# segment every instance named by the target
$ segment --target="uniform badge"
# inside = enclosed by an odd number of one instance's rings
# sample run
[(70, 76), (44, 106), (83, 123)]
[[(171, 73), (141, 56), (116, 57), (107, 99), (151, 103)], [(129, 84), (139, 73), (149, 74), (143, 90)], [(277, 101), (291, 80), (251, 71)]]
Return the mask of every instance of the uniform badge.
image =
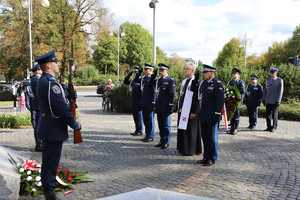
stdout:
[(213, 90), (214, 88), (215, 87), (211, 86), (206, 89), (210, 90)]
[(59, 86), (58, 85), (54, 85), (52, 88), (52, 91), (56, 94), (61, 94), (62, 92)]

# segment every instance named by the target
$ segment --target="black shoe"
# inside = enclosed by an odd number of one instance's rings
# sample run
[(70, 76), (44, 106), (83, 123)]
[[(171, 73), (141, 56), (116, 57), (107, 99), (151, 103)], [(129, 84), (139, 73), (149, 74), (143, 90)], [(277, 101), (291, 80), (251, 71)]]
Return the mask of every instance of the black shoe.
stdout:
[(248, 128), (251, 130), (255, 129), (255, 126), (249, 126)]
[(169, 144), (162, 144), (161, 149), (167, 149), (169, 146)]
[(55, 192), (51, 191), (53, 192), (48, 192), (44, 193), (45, 199), (48, 200), (60, 200), (56, 197)]
[(199, 164), (203, 164), (207, 162), (209, 160), (205, 159), (201, 159), (203, 160), (199, 160), (195, 163)]
[(263, 131), (265, 131), (272, 132), (272, 128), (268, 128)]
[(275, 132), (276, 129), (272, 128), (271, 130), (270, 128), (270, 132)]
[(207, 166), (207, 167), (211, 166), (215, 164), (215, 161), (211, 160), (206, 160), (208, 161), (202, 164), (203, 166)]
[(227, 134), (234, 135), (236, 135), (238, 132), (236, 128), (235, 130), (231, 130), (227, 132)]
[(147, 143), (152, 142), (153, 142), (154, 139), (152, 138), (143, 138), (142, 141), (143, 142)]
[(130, 135), (135, 136), (141, 136), (143, 134), (140, 132), (133, 132), (135, 133), (131, 133)]
[(162, 147), (163, 144), (161, 143), (159, 143), (154, 146), (155, 147)]

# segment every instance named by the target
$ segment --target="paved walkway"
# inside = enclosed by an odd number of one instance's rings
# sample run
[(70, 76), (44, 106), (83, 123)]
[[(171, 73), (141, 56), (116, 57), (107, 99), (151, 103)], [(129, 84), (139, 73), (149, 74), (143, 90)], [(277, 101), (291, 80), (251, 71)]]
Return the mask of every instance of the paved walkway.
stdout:
[[(77, 185), (74, 193), (64, 198), (78, 200), (94, 199), (143, 188), (150, 187), (180, 192), (219, 199), (300, 199), (300, 122), (279, 121), (279, 130), (275, 133), (269, 133), (261, 131), (265, 128), (264, 120), (259, 120), (258, 131), (250, 131), (242, 128), (247, 126), (247, 119), (242, 117), (241, 132), (235, 136), (220, 134), (220, 159), (214, 167), (205, 168), (194, 163), (200, 157), (181, 157), (176, 154), (176, 138), (175, 119), (173, 123), (173, 134), (171, 148), (164, 150), (157, 149), (151, 144), (140, 143), (139, 138), (128, 135), (133, 129), (132, 119), (130, 115), (124, 115), (105, 113), (101, 112), (99, 98), (91, 97), (79, 97), (80, 117), (84, 128), (83, 135), (85, 142), (79, 145), (72, 144), (72, 139), (64, 145), (62, 164), (77, 170), (86, 170), (95, 181), (90, 183)], [(0, 130), (0, 145), (22, 151), (33, 151), (33, 138), (31, 129), (22, 129), (20, 130)], [(40, 154), (32, 152), (32, 158), (40, 160)]]

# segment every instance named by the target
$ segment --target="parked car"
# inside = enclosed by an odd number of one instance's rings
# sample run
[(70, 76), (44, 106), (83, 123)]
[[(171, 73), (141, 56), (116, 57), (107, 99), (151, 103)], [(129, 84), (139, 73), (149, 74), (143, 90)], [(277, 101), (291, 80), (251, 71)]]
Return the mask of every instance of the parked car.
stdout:
[(14, 93), (13, 85), (11, 84), (5, 83), (1, 83), (0, 86), (0, 101), (13, 101), (15, 97), (13, 93)]

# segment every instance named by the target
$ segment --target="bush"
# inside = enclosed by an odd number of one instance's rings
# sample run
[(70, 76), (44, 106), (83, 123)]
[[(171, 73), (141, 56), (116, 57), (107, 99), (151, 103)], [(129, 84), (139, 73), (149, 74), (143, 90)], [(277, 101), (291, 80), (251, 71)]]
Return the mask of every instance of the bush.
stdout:
[[(283, 99), (285, 102), (291, 99), (300, 99), (300, 68), (292, 65), (280, 65), (279, 67), (278, 65), (279, 71), (279, 75), (284, 81), (284, 92)], [(268, 73), (269, 68), (264, 69), (260, 67), (250, 67), (246, 68), (241, 68), (242, 72), (241, 79), (245, 81), (246, 83), (247, 84), (251, 74), (255, 74), (259, 76), (259, 82), (264, 86), (265, 86), (265, 82), (269, 75), (269, 71)], [(217, 75), (218, 78), (226, 85), (231, 78), (231, 71), (233, 67), (226, 67), (222, 68), (218, 68)]]
[(113, 107), (117, 112), (122, 113), (130, 113), (131, 111), (131, 92), (129, 91), (129, 87), (123, 84), (122, 85), (115, 87), (112, 91), (112, 103)]
[(24, 126), (30, 126), (31, 124), (31, 119), (29, 114), (14, 115), (12, 114), (1, 114), (0, 117), (0, 128), (20, 128)]
[[(283, 120), (296, 121), (300, 121), (300, 103), (284, 103), (286, 104), (281, 104), (279, 108), (279, 119)], [(265, 106), (261, 106), (259, 110), (259, 117), (264, 117), (264, 119), (266, 115), (266, 111)], [(248, 116), (246, 106), (242, 105), (244, 106), (241, 106), (241, 115), (244, 116)]]

